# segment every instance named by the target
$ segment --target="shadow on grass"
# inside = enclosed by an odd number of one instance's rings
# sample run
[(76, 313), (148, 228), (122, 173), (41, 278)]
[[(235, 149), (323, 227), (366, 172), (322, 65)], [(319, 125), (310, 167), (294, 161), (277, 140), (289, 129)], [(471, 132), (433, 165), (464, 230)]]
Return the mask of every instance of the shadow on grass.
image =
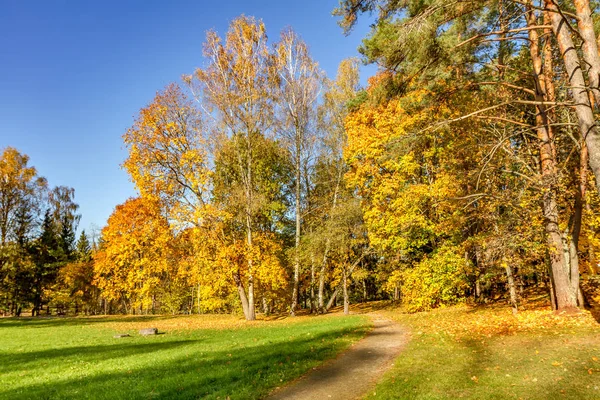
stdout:
[(75, 326), (86, 325), (98, 323), (123, 322), (147, 322), (165, 320), (174, 318), (173, 316), (163, 315), (158, 315), (154, 316), (97, 316), (75, 317), (58, 317), (54, 316), (26, 317), (12, 317), (0, 318), (0, 329), (5, 328), (21, 327), (34, 328), (54, 327)]
[[(409, 398), (414, 399), (453, 399), (457, 398), (494, 399), (524, 398), (531, 399), (593, 399), (595, 378), (585, 370), (591, 365), (582, 366), (581, 361), (592, 358), (584, 351), (577, 353), (574, 349), (561, 348), (565, 339), (552, 334), (532, 334), (524, 337), (512, 336), (481, 339), (463, 339), (458, 342), (450, 340), (436, 342), (428, 342), (400, 356), (399, 361), (403, 366), (394, 372), (394, 378), (390, 378), (379, 387), (377, 391), (383, 399)], [(553, 360), (560, 360), (560, 368), (552, 364)], [(408, 360), (401, 361), (402, 356)], [(426, 364), (425, 359), (432, 361)], [(407, 361), (413, 358), (413, 363)]]
[(50, 365), (63, 362), (66, 359), (74, 356), (87, 362), (94, 363), (119, 358), (145, 354), (153, 352), (168, 350), (187, 345), (191, 345), (200, 341), (196, 340), (180, 340), (176, 341), (151, 343), (122, 343), (111, 345), (98, 345), (67, 347), (20, 353), (0, 353), (0, 374), (4, 372), (10, 372), (22, 370), (29, 370), (32, 364), (40, 363), (41, 359), (45, 363)]
[[(239, 343), (232, 343), (231, 348), (211, 350), (202, 345), (195, 346), (194, 340), (146, 344), (116, 344), (112, 346), (91, 346), (87, 348), (64, 349), (74, 354), (81, 354), (81, 360), (93, 364), (105, 362), (99, 369), (91, 371), (88, 377), (57, 373), (32, 381), (21, 381), (19, 387), (8, 389), (0, 389), (0, 398), (19, 399), (143, 399), (149, 398), (172, 399), (220, 398), (251, 399), (262, 398), (274, 387), (299, 376), (325, 359), (335, 356), (336, 351), (330, 342), (343, 335), (360, 335), (354, 327), (342, 327), (305, 337), (287, 338), (281, 336), (268, 342), (257, 345), (246, 343), (246, 347), (240, 350)], [(62, 350), (58, 349), (20, 356), (14, 360), (12, 355), (4, 355), (0, 362), (10, 362), (2, 367), (8, 370), (35, 360), (37, 365), (27, 370), (31, 375), (44, 375), (44, 367), (39, 364), (41, 360), (51, 363), (60, 363)], [(118, 358), (140, 355), (135, 363), (124, 366)], [(223, 340), (240, 341), (234, 337)]]

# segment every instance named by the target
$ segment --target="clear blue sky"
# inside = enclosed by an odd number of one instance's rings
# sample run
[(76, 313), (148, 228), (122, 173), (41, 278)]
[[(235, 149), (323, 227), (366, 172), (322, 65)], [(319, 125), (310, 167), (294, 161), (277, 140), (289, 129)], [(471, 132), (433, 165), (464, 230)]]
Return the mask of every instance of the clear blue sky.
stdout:
[[(345, 37), (331, 13), (338, 0), (279, 1), (275, 0), (169, 1), (160, 0), (80, 1), (24, 1), (0, 0), (0, 149), (10, 145), (30, 156), (30, 161), (52, 186), (63, 185), (74, 187), (82, 216), (80, 227), (87, 230), (92, 223), (103, 226), (114, 207), (135, 194), (134, 186), (120, 166), (125, 157), (121, 136), (132, 123), (137, 112), (151, 100), (157, 91), (203, 64), (201, 51), (206, 31), (214, 28), (221, 34), (225, 33), (229, 22), (242, 13), (260, 18), (265, 22), (269, 37), (274, 41), (283, 27), (292, 26), (310, 46), (312, 54), (329, 76), (334, 76), (339, 62), (344, 58), (357, 55), (356, 48), (370, 27), (364, 19), (350, 36)], [(375, 71), (372, 66), (362, 70), (363, 80)]]

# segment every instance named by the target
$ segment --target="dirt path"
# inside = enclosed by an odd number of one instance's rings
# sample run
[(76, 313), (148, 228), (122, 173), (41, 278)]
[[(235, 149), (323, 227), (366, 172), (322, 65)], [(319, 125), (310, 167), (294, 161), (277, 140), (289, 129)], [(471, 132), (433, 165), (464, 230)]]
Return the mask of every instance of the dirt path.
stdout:
[(273, 392), (268, 399), (273, 400), (348, 400), (361, 398), (373, 387), (382, 374), (392, 366), (394, 358), (398, 355), (408, 340), (408, 333), (394, 322), (374, 314), (368, 314), (373, 320), (374, 328), (366, 337), (352, 346), (344, 353), (335, 359), (319, 367), (287, 386)]

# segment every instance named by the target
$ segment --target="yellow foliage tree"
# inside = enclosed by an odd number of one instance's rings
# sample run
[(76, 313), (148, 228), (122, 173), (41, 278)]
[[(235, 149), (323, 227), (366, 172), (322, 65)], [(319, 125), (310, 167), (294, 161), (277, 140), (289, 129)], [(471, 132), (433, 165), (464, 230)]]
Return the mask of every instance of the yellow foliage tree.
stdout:
[(174, 252), (173, 243), (174, 239), (167, 220), (160, 213), (160, 203), (149, 198), (140, 197), (127, 200), (124, 204), (118, 206), (108, 220), (108, 224), (102, 231), (102, 239), (100, 249), (95, 256), (95, 283), (107, 300), (120, 302), (126, 312), (148, 313), (157, 309), (157, 300), (167, 284), (176, 280), (178, 273), (178, 265)]
[(134, 124), (122, 137), (129, 151), (128, 157), (123, 165), (143, 197), (159, 198), (168, 212), (171, 219), (182, 224), (197, 223), (197, 210), (207, 202), (208, 188), (210, 182), (207, 143), (203, 135), (203, 126), (201, 113), (176, 84), (171, 84), (156, 95), (154, 99), (147, 107), (143, 108)]

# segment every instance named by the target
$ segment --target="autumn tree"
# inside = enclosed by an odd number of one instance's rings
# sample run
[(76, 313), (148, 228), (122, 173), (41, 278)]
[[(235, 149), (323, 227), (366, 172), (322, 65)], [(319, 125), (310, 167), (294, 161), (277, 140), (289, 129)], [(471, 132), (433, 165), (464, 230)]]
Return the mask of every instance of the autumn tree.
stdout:
[(150, 198), (141, 197), (127, 200), (124, 204), (118, 206), (109, 218), (107, 226), (103, 229), (101, 249), (94, 256), (94, 283), (102, 292), (103, 297), (120, 305), (126, 313), (149, 313), (158, 309), (157, 298), (165, 284), (174, 279), (177, 274), (178, 263), (172, 258), (173, 236), (167, 220), (161, 213), (160, 203)]
[(28, 305), (32, 299), (32, 287), (34, 280), (35, 263), (33, 258), (36, 248), (34, 244), (37, 238), (43, 197), (47, 186), (46, 180), (38, 176), (35, 168), (29, 165), (29, 157), (10, 147), (6, 147), (0, 156), (0, 290), (4, 301), (3, 308), (8, 312), (14, 315), (20, 315), (22, 309)]
[[(530, 2), (496, 1), (480, 1), (464, 4), (348, 0), (341, 2), (335, 13), (341, 16), (343, 28), (350, 29), (361, 12), (379, 10), (378, 23), (360, 49), (369, 60), (378, 62), (393, 73), (385, 90), (389, 97), (402, 96), (416, 81), (446, 99), (462, 91), (477, 107), (455, 107), (458, 103), (448, 103), (456, 113), (432, 124), (428, 129), (438, 130), (442, 127), (468, 119), (485, 123), (476, 125), (481, 129), (496, 132), (499, 139), (481, 161), (478, 177), (470, 188), (484, 192), (469, 192), (467, 196), (479, 197), (477, 205), (488, 200), (492, 186), (482, 187), (480, 177), (488, 170), (514, 175), (521, 182), (513, 186), (537, 193), (529, 196), (538, 200), (544, 220), (544, 228), (551, 266), (552, 295), (559, 310), (577, 306), (579, 272), (578, 263), (578, 239), (581, 223), (582, 191), (587, 161), (586, 148), (592, 153), (597, 134), (586, 90), (566, 90), (559, 71), (564, 71), (572, 87), (586, 87), (575, 52), (566, 50), (574, 48), (567, 22), (574, 16), (550, 1), (541, 9)], [(585, 4), (579, 4), (580, 31), (585, 47), (587, 28)], [(552, 26), (564, 62), (553, 57), (553, 41), (548, 33)], [(573, 140), (561, 138), (574, 138), (578, 167), (572, 168)], [(572, 132), (571, 116), (578, 121), (578, 132)], [(513, 155), (505, 162), (497, 157), (502, 154)], [(495, 87), (494, 96), (486, 96), (489, 87)], [(574, 104), (558, 101), (573, 96)], [(512, 273), (509, 265), (507, 272), (510, 287)], [(562, 105), (575, 108), (575, 115)], [(590, 165), (595, 172), (595, 162), (590, 158)], [(496, 230), (496, 224), (485, 229)], [(570, 199), (560, 193), (572, 195)], [(448, 85), (450, 78), (455, 83)]]
[(43, 192), (47, 185), (46, 180), (38, 176), (35, 168), (28, 165), (29, 157), (20, 153), (12, 147), (6, 147), (0, 156), (0, 173), (2, 177), (0, 181), (0, 241), (3, 246), (12, 240), (23, 239), (30, 234), (34, 225), (35, 213), (37, 209)]
[(318, 152), (312, 179), (314, 187), (309, 200), (311, 204), (309, 223), (311, 227), (310, 241), (308, 245), (311, 262), (311, 291), (314, 286), (315, 267), (318, 268), (318, 283), (316, 301), (316, 308), (321, 312), (325, 311), (325, 287), (327, 279), (332, 246), (332, 238), (328, 231), (328, 225), (336, 213), (338, 208), (347, 197), (345, 175), (347, 171), (347, 165), (343, 153), (345, 147), (347, 143), (347, 136), (344, 124), (349, 111), (350, 102), (354, 100), (359, 88), (358, 62), (354, 59), (347, 59), (340, 63), (335, 81), (326, 81), (323, 97), (323, 101), (318, 110), (320, 136), (318, 146)]
[(100, 312), (99, 301), (100, 291), (94, 284), (94, 269), (92, 249), (85, 230), (83, 230), (80, 235), (75, 247), (74, 257), (60, 268), (55, 286), (53, 289), (54, 294), (52, 300), (53, 305), (64, 312), (72, 306), (74, 309), (74, 313), (84, 312), (86, 314), (94, 314)]
[[(285, 277), (282, 259), (283, 243), (286, 239), (285, 228), (288, 223), (286, 215), (289, 205), (290, 182), (292, 178), (292, 166), (284, 149), (277, 142), (256, 132), (252, 137), (252, 151), (254, 155), (254, 162), (252, 171), (254, 196), (252, 205), (253, 223), (252, 228), (255, 235), (257, 245), (251, 248), (246, 245), (242, 245), (245, 241), (245, 233), (246, 215), (244, 206), (246, 189), (240, 171), (236, 166), (240, 142), (244, 142), (245, 138), (222, 138), (215, 154), (215, 164), (213, 198), (214, 205), (221, 211), (217, 222), (222, 230), (221, 246), (231, 249), (237, 255), (229, 263), (234, 270), (228, 270), (225, 276), (232, 278), (239, 291), (239, 283), (247, 280), (249, 272), (247, 268), (249, 258), (255, 272), (256, 296), (263, 304), (263, 311), (269, 311), (268, 300), (278, 300), (277, 291), (286, 280), (281, 281), (281, 277)], [(271, 248), (273, 253), (265, 259), (265, 248)]]
[(279, 135), (289, 152), (294, 170), (294, 206), (295, 228), (293, 264), (293, 286), (290, 313), (294, 315), (298, 304), (300, 277), (300, 246), (303, 218), (302, 214), (306, 209), (307, 188), (302, 179), (311, 166), (311, 157), (314, 153), (317, 131), (317, 102), (320, 92), (324, 75), (319, 68), (317, 62), (311, 58), (307, 45), (291, 28), (281, 32), (280, 40), (275, 46), (273, 66), (272, 64), (274, 78), (277, 83), (275, 93), (279, 111), (278, 126)]
[[(234, 165), (243, 184), (243, 200), (245, 240), (248, 252), (252, 254), (255, 220), (254, 205), (256, 196), (253, 172), (255, 168), (256, 158), (253, 151), (253, 140), (255, 134), (266, 135), (272, 126), (273, 102), (272, 86), (268, 67), (269, 57), (265, 25), (251, 17), (242, 16), (233, 20), (226, 35), (223, 39), (215, 31), (209, 31), (204, 45), (204, 55), (208, 61), (207, 67), (196, 69), (194, 76), (186, 79), (197, 96), (201, 106), (205, 108), (208, 114), (215, 117), (213, 129), (234, 140), (236, 155)], [(254, 268), (252, 257), (247, 257), (247, 280), (237, 283), (244, 314), (248, 320), (255, 320)]]
[(169, 213), (170, 218), (183, 226), (199, 223), (196, 213), (207, 201), (210, 173), (208, 169), (208, 152), (201, 113), (198, 109), (177, 85), (171, 84), (157, 94), (151, 103), (141, 110), (134, 124), (122, 137), (129, 152), (128, 157), (123, 164), (142, 196), (159, 199)]

